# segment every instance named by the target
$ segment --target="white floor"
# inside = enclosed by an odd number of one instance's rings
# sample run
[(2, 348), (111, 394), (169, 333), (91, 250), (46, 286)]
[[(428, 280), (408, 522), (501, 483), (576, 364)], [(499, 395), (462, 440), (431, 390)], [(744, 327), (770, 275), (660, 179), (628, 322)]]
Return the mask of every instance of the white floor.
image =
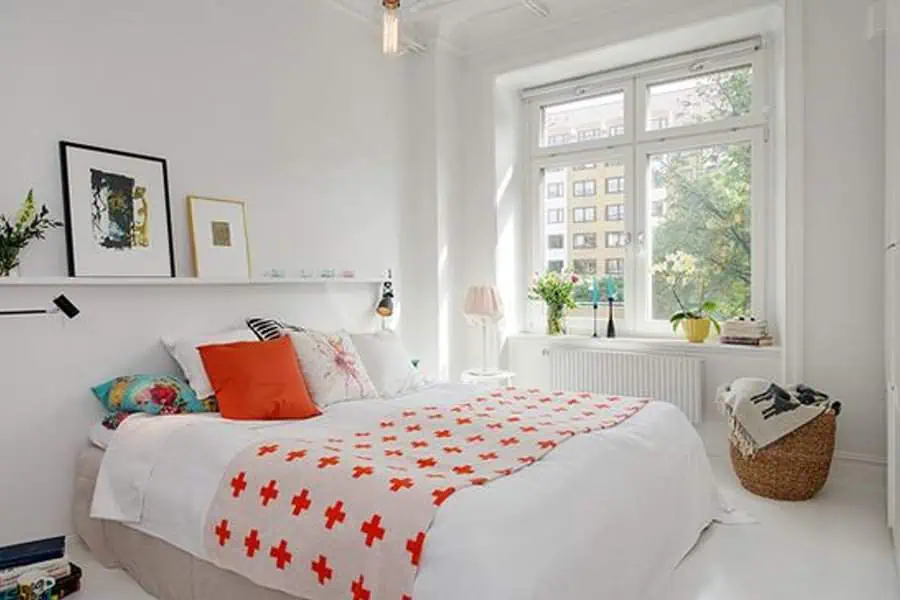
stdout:
[[(836, 463), (829, 484), (819, 497), (806, 503), (781, 503), (758, 498), (743, 491), (734, 477), (727, 459), (716, 459), (712, 461), (722, 490), (732, 504), (750, 513), (759, 523), (754, 525), (713, 526), (704, 536), (694, 551), (679, 568), (665, 600), (897, 600), (900, 596), (900, 584), (892, 561), (890, 543), (885, 524), (883, 469), (856, 463)], [(108, 571), (99, 566), (83, 547), (73, 547), (73, 561), (85, 568), (84, 588), (79, 597), (85, 600), (151, 600), (150, 596), (144, 592), (121, 571)]]

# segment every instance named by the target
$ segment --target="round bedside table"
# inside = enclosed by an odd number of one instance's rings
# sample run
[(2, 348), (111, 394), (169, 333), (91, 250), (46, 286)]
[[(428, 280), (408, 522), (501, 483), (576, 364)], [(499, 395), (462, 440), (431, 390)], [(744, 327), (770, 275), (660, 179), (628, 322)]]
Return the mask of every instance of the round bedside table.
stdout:
[(484, 374), (477, 370), (468, 370), (463, 373), (461, 377), (461, 382), (468, 384), (493, 384), (497, 386), (508, 386), (512, 385), (513, 378), (515, 377), (515, 373), (508, 371), (497, 371), (490, 373)]

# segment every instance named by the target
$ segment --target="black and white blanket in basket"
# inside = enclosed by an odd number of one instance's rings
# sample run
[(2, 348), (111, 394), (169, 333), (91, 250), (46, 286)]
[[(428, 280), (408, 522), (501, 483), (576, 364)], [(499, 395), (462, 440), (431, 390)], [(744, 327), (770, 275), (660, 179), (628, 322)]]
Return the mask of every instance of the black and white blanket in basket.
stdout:
[(831, 400), (828, 396), (804, 385), (781, 387), (769, 380), (754, 378), (741, 378), (718, 390), (717, 402), (729, 419), (729, 438), (744, 456), (750, 456), (803, 426), (830, 409), (840, 412), (840, 402)]

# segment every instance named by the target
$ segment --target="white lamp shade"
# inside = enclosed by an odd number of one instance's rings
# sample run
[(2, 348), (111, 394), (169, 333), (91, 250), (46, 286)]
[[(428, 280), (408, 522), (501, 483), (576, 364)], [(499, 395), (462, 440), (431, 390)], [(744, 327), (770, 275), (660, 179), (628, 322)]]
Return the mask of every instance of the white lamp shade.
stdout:
[(494, 286), (470, 286), (467, 293), (464, 305), (464, 314), (474, 321), (500, 321), (504, 316), (504, 309), (503, 302), (498, 289)]

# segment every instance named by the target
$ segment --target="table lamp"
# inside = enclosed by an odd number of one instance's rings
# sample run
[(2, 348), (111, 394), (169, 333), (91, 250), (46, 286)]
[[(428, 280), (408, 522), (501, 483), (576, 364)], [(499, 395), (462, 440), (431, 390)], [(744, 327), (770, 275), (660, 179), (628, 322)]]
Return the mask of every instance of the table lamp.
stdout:
[(504, 316), (503, 302), (498, 289), (493, 285), (477, 286), (470, 286), (467, 292), (464, 305), (464, 314), (471, 323), (478, 325), (482, 328), (482, 366), (480, 374), (486, 375), (491, 373), (488, 367), (487, 332), (488, 325), (500, 321)]

